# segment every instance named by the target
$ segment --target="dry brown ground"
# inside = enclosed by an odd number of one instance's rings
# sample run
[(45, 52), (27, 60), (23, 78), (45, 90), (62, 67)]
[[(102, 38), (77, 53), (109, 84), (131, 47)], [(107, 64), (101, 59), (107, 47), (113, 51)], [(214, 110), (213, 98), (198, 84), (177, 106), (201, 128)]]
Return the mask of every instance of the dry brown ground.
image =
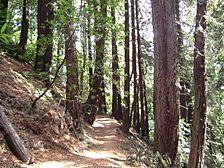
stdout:
[[(0, 135), (0, 167), (5, 168), (72, 168), (81, 167), (85, 168), (134, 167), (148, 167), (142, 163), (138, 163), (129, 157), (137, 151), (134, 146), (142, 142), (124, 136), (120, 130), (120, 124), (115, 120), (105, 115), (98, 116), (92, 127), (85, 124), (83, 125), (84, 134), (81, 141), (77, 140), (74, 136), (72, 132), (67, 131), (61, 132), (59, 128), (61, 123), (61, 117), (63, 111), (53, 99), (51, 94), (49, 94), (38, 102), (36, 109), (30, 111), (30, 106), (35, 96), (39, 95), (43, 91), (44, 87), (40, 81), (33, 77), (32, 73), (32, 66), (21, 63), (9, 57), (4, 56), (0, 54), (0, 104), (6, 108), (6, 113), (25, 145), (33, 156), (34, 158), (34, 163), (30, 165), (25, 164), (20, 161), (10, 152), (2, 135)], [(27, 113), (32, 111), (32, 116)]]

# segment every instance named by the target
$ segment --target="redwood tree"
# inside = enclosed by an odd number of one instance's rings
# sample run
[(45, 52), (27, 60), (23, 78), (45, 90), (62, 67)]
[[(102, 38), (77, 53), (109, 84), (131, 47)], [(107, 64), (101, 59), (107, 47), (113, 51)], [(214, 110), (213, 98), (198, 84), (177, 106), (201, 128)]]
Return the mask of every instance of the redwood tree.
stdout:
[(115, 10), (115, 6), (116, 4), (114, 0), (111, 2), (113, 2), (111, 8), (111, 13), (112, 21), (114, 26), (112, 28), (112, 69), (113, 77), (112, 75), (113, 80), (112, 87), (113, 92), (112, 101), (112, 115), (113, 115), (115, 119), (120, 120), (122, 119), (122, 113), (121, 100), (120, 87), (120, 83), (119, 68), (118, 50), (117, 47), (117, 39), (116, 26), (115, 28), (116, 23)]
[(136, 20), (137, 24), (136, 25), (137, 31), (137, 35), (138, 53), (138, 57), (139, 75), (139, 89), (140, 95), (141, 113), (141, 136), (144, 137), (149, 138), (148, 117), (147, 105), (146, 88), (144, 72), (143, 64), (143, 60), (141, 48), (140, 34), (139, 17), (139, 7), (138, 2), (137, 0), (135, 1), (136, 7)]
[(206, 18), (207, 6), (208, 0), (198, 0), (197, 3), (196, 25), (195, 28), (195, 38), (194, 61), (194, 72), (195, 94), (195, 99), (193, 119), (192, 135), (191, 148), (188, 164), (188, 168), (199, 168), (203, 167), (204, 147), (205, 143), (206, 131), (206, 121), (207, 99), (207, 78), (205, 64), (205, 36), (206, 22)]
[[(93, 75), (93, 69), (92, 65), (93, 67), (92, 63), (93, 64), (92, 52), (92, 48), (91, 33), (91, 13), (89, 10), (87, 18), (87, 36), (88, 50), (89, 66), (89, 86), (90, 90), (92, 89)], [(89, 4), (87, 4), (90, 9), (91, 5), (90, 1), (89, 0), (88, 3)]]
[(129, 133), (129, 129), (131, 124), (130, 113), (130, 75), (129, 68), (130, 70), (130, 65), (129, 60), (130, 62), (129, 49), (129, 0), (126, 0), (125, 3), (125, 31), (124, 29), (125, 33), (125, 68), (124, 72), (125, 76), (124, 85), (124, 103), (125, 105), (123, 113), (123, 132), (125, 133)]
[(131, 20), (132, 30), (131, 34), (132, 40), (132, 68), (134, 79), (133, 77), (134, 82), (134, 86), (133, 90), (134, 94), (133, 107), (133, 127), (137, 130), (135, 131), (140, 132), (139, 114), (138, 96), (138, 92), (137, 73), (137, 61), (136, 56), (137, 58), (136, 49), (136, 32), (135, 20), (136, 16), (135, 15), (135, 0), (131, 0)]
[(154, 150), (159, 152), (164, 155), (168, 155), (174, 164), (177, 155), (178, 145), (178, 129), (179, 121), (180, 103), (179, 82), (177, 73), (178, 71), (178, 67), (177, 42), (176, 25), (175, 14), (175, 0), (151, 0), (152, 4), (153, 29), (154, 35), (154, 107), (155, 121), (154, 144)]
[(23, 0), (23, 12), (21, 25), (22, 25), (21, 31), (20, 38), (19, 46), (21, 54), (22, 53), (24, 53), (26, 49), (27, 40), (28, 38), (29, 22), (29, 11), (28, 0)]
[(38, 12), (37, 16), (38, 26), (38, 33), (37, 42), (36, 55), (34, 68), (36, 71), (43, 72), (44, 76), (43, 80), (47, 86), (49, 85), (50, 81), (49, 74), (50, 76), (50, 69), (52, 62), (52, 58), (53, 38), (53, 27), (52, 22), (54, 18), (54, 11), (53, 0), (38, 0)]
[(81, 32), (82, 36), (81, 34), (82, 41), (81, 39), (82, 47), (82, 53), (83, 59), (82, 68), (80, 74), (80, 95), (82, 95), (84, 84), (84, 73), (86, 68), (87, 56), (87, 23), (85, 17), (86, 19), (87, 14), (84, 10), (86, 6), (85, 5), (86, 2), (81, 1), (80, 10), (82, 14), (81, 16), (84, 21), (80, 25)]
[(94, 0), (93, 4), (95, 11), (94, 10), (95, 32), (96, 36), (95, 37), (95, 52), (96, 56), (95, 63), (95, 70), (93, 76), (92, 87), (88, 98), (88, 102), (91, 104), (95, 104), (98, 108), (98, 112), (101, 113), (105, 113), (106, 111), (105, 92), (104, 73), (104, 62), (105, 48), (106, 28), (106, 24), (105, 26), (106, 21), (105, 17), (107, 16), (107, 1), (105, 0), (100, 0), (99, 2)]
[(65, 44), (65, 52), (67, 76), (66, 87), (66, 112), (70, 113), (74, 120), (74, 124), (78, 127), (80, 111), (79, 96), (79, 91), (78, 72), (78, 60), (76, 52), (75, 41), (74, 24), (71, 18), (68, 18), (68, 22), (66, 26), (65, 35), (66, 39)]

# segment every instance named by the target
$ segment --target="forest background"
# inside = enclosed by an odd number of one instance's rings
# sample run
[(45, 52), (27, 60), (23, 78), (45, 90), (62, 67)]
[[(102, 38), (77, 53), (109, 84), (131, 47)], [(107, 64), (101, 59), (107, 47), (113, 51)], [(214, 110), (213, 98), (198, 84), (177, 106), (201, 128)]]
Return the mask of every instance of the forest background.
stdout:
[[(142, 138), (149, 142), (153, 142), (155, 150), (170, 157), (173, 165), (178, 160), (180, 165), (190, 165), (192, 155), (191, 146), (195, 135), (194, 130), (198, 129), (196, 125), (191, 126), (196, 114), (201, 114), (202, 126), (207, 128), (206, 135), (204, 127), (199, 136), (202, 156), (197, 156), (205, 159), (205, 166), (210, 167), (223, 167), (224, 153), (224, 137), (223, 133), (224, 123), (224, 91), (224, 63), (223, 39), (224, 29), (224, 2), (220, 0), (215, 0), (211, 2), (201, 1), (169, 0), (169, 4), (144, 0), (125, 2), (121, 0), (80, 1), (62, 0), (55, 1), (51, 0), (17, 0), (13, 1), (0, 0), (0, 38), (1, 50), (8, 53), (18, 60), (31, 64), (34, 69), (33, 74), (45, 83), (47, 89), (55, 85), (65, 89), (66, 93), (56, 93), (61, 102), (65, 103), (66, 109), (72, 116), (78, 126), (81, 113), (81, 103), (92, 105), (98, 109), (97, 113), (106, 113), (112, 115), (115, 119), (123, 121), (123, 131), (127, 133), (132, 125)], [(205, 86), (203, 95), (198, 96), (197, 83), (196, 71), (199, 66), (204, 66), (203, 74), (199, 74), (204, 83), (200, 83)], [(203, 34), (202, 50), (198, 49), (196, 44), (198, 31)], [(168, 48), (163, 58), (164, 50), (158, 45), (159, 39), (163, 39), (164, 45)], [(169, 81), (173, 89), (174, 95), (165, 94)], [(175, 132), (174, 135), (166, 133), (166, 129), (159, 130), (162, 124)], [(172, 109), (174, 117), (169, 120), (163, 119)], [(171, 76), (156, 78), (166, 71), (171, 72)], [(207, 106), (201, 111), (197, 109), (197, 103)], [(205, 62), (196, 62), (197, 54)], [(169, 137), (165, 140), (166, 145), (159, 141), (163, 137)], [(175, 102), (179, 102), (178, 106), (173, 105), (174, 111), (171, 107)], [(200, 6), (204, 15), (200, 16)], [(205, 96), (205, 100), (200, 100), (201, 96)], [(165, 19), (164, 24), (158, 21)], [(195, 164), (203, 165), (203, 161)], [(163, 62), (165, 57), (168, 62)], [(174, 146), (171, 150), (168, 146)], [(174, 83), (179, 80), (179, 84)], [(163, 96), (168, 100), (163, 100)]]

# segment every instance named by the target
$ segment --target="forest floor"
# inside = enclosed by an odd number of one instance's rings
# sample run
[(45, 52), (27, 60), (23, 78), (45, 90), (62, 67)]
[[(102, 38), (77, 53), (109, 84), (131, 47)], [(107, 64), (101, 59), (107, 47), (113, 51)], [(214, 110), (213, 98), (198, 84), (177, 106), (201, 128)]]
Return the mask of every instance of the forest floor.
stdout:
[[(154, 161), (149, 159), (153, 154), (146, 143), (139, 139), (139, 137), (133, 130), (131, 135), (123, 135), (120, 129), (120, 123), (107, 115), (101, 115), (97, 116), (96, 120), (92, 126), (84, 123), (82, 124), (83, 133), (81, 137), (77, 137), (73, 132), (66, 129), (60, 129), (64, 126), (63, 119), (63, 114), (64, 108), (59, 106), (57, 101), (53, 97), (51, 93), (47, 93), (37, 104), (36, 108), (32, 110), (31, 105), (34, 99), (43, 92), (44, 88), (43, 84), (38, 80), (32, 72), (32, 66), (18, 61), (0, 53), (0, 105), (5, 108), (5, 112), (15, 129), (34, 159), (34, 163), (30, 165), (21, 162), (12, 154), (8, 147), (3, 135), (0, 133), (0, 168), (79, 168), (93, 168), (140, 167), (154, 167)], [(60, 93), (63, 87), (54, 87), (53, 89)]]

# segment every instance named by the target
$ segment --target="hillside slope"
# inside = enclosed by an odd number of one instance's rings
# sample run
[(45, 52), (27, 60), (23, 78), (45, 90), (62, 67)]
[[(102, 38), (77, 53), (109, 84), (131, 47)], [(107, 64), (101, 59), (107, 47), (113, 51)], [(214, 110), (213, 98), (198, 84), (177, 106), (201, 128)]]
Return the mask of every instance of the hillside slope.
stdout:
[(92, 127), (83, 123), (83, 128), (84, 132), (82, 137), (78, 137), (81, 141), (77, 140), (77, 135), (67, 129), (61, 129), (65, 124), (63, 121), (63, 115), (64, 109), (53, 99), (51, 94), (49, 93), (39, 101), (38, 101), (36, 109), (31, 109), (31, 104), (35, 97), (42, 93), (44, 86), (38, 79), (33, 76), (31, 66), (17, 61), (2, 54), (0, 57), (0, 103), (6, 110), (6, 114), (12, 123), (17, 132), (22, 139), (25, 145), (34, 157), (34, 163), (31, 165), (27, 165), (18, 160), (9, 150), (1, 133), (0, 138), (0, 167), (7, 168), (20, 167), (35, 168), (51, 168), (96, 167), (154, 167), (152, 162), (147, 158), (142, 156), (149, 152), (149, 155), (152, 155), (151, 151), (147, 149), (145, 144), (138, 139), (131, 136), (125, 137), (120, 130), (120, 124), (115, 120), (105, 115), (98, 116)]

